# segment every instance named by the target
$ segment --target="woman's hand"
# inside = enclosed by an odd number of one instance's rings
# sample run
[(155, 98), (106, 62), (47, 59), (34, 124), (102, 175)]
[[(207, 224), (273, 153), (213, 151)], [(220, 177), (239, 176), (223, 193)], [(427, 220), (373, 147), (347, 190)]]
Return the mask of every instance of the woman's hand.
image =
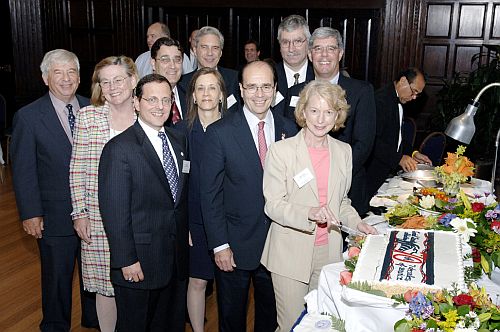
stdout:
[(90, 222), (88, 218), (84, 217), (85, 218), (79, 218), (74, 220), (73, 223), (74, 228), (78, 235), (82, 240), (88, 244), (92, 244), (91, 235), (91, 227)]
[(339, 226), (340, 222), (336, 219), (332, 211), (326, 206), (322, 206), (320, 207), (310, 208), (308, 215), (308, 219), (317, 223), (318, 224), (322, 224), (326, 223), (328, 229), (329, 229), (334, 225)]
[(378, 232), (376, 228), (364, 222), (362, 222), (357, 225), (357, 229), (361, 232), (362, 232), (366, 234), (371, 234), (375, 235), (379, 233)]

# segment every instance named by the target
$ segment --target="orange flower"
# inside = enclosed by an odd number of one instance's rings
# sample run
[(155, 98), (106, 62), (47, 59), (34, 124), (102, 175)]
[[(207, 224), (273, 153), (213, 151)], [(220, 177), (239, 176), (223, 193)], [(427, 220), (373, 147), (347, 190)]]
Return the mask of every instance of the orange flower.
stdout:
[(424, 229), (428, 226), (427, 225), (425, 217), (424, 217), (420, 215), (416, 215), (405, 219), (407, 220), (400, 226), (400, 227), (404, 229)]
[(346, 285), (350, 283), (352, 278), (352, 273), (346, 270), (340, 273), (340, 284), (342, 285)]
[(348, 252), (348, 257), (351, 258), (358, 256), (359, 256), (360, 250), (361, 252), (360, 248), (354, 246), (350, 246), (352, 247), (349, 247)]

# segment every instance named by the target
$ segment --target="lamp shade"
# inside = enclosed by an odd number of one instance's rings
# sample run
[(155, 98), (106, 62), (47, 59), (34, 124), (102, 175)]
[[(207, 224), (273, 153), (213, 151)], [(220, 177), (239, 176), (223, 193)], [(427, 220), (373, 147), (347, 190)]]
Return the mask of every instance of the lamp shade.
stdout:
[(474, 116), (480, 103), (476, 102), (472, 102), (472, 103), (468, 105), (464, 113), (452, 119), (445, 130), (445, 134), (450, 137), (465, 144), (469, 144), (475, 132)]

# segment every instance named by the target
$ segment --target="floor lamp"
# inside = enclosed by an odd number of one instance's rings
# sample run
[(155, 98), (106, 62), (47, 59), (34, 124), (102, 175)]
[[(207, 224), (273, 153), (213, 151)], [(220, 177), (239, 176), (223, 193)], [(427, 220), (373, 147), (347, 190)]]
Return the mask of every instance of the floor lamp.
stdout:
[[(450, 137), (465, 144), (469, 144), (475, 132), (474, 116), (479, 106), (479, 100), (482, 94), (488, 89), (496, 86), (500, 87), (500, 82), (496, 82), (487, 85), (481, 90), (470, 104), (465, 109), (464, 113), (452, 119), (445, 130), (445, 134)], [(500, 127), (496, 135), (495, 146), (495, 155), (491, 180), (491, 193), (495, 192), (494, 191), (495, 175), (496, 171), (498, 150), (500, 138)]]

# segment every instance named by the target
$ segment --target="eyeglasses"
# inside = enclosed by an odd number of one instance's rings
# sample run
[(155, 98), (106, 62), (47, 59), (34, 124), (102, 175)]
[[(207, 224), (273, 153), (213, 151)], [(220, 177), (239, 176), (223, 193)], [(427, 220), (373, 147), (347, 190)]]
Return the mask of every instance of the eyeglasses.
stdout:
[(410, 83), (409, 85), (408, 85), (411, 91), (412, 95), (412, 96), (419, 97), (421, 93), (421, 92), (418, 91), (413, 89)]
[[(143, 97), (141, 99), (146, 101), (150, 106), (158, 106), (160, 101), (160, 99), (159, 98), (155, 96), (152, 96), (147, 98)], [(172, 101), (172, 99), (167, 97), (165, 97), (161, 99), (162, 103), (162, 106), (167, 105), (167, 106), (171, 105)]]
[(303, 39), (296, 39), (292, 41), (293, 40), (280, 40), (280, 46), (286, 48), (290, 46), (291, 44), (295, 47), (299, 47), (302, 46), (307, 39), (305, 38)]
[(262, 92), (266, 94), (273, 92), (275, 86), (271, 84), (265, 84), (261, 86), (256, 86), (258, 85), (250, 84), (252, 85), (242, 86), (244, 90), (246, 90), (248, 93), (253, 94), (257, 93), (258, 89), (261, 89)]
[(338, 46), (330, 45), (326, 46), (315, 46), (312, 48), (312, 52), (316, 54), (320, 54), (324, 52), (322, 51), (326, 51), (326, 53), (330, 54), (334, 53), (340, 49)]
[(119, 76), (117, 77), (116, 77), (111, 80), (103, 80), (99, 82), (101, 89), (107, 89), (111, 88), (112, 83), (114, 87), (122, 87), (125, 81), (128, 77), (123, 77)]
[(171, 62), (175, 63), (173, 64), (178, 64), (182, 63), (182, 59), (183, 60), (181, 56), (175, 56), (172, 58), (168, 56), (162, 56), (158, 58), (155, 59), (163, 64), (168, 64)]

